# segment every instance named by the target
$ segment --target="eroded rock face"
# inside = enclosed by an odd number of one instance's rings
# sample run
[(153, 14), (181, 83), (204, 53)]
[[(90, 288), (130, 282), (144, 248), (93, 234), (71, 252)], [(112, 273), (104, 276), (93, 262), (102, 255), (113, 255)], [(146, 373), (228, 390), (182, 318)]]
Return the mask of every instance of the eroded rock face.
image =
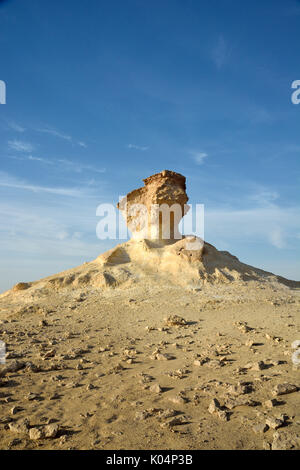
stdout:
[(117, 206), (121, 211), (132, 234), (132, 239), (148, 239), (168, 242), (170, 240), (177, 240), (182, 238), (178, 229), (178, 225), (183, 216), (188, 212), (189, 206), (187, 205), (188, 197), (186, 193), (186, 178), (180, 174), (169, 170), (165, 170), (143, 180), (146, 186), (130, 192), (126, 197), (121, 200)]

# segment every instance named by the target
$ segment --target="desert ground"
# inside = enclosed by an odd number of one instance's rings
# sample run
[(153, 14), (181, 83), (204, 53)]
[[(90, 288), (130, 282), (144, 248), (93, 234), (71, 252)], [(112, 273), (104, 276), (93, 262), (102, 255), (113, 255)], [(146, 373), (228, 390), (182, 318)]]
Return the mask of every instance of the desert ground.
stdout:
[[(115, 257), (113, 262), (110, 252), (105, 262), (97, 260), (70, 271), (27, 285), (20, 284), (0, 297), (0, 331), (7, 348), (6, 363), (0, 367), (0, 449), (300, 449), (300, 419), (299, 372), (291, 359), (292, 352), (291, 343), (300, 338), (300, 289), (282, 284), (275, 276), (257, 280), (233, 280), (202, 283), (197, 286), (182, 282), (185, 273), (180, 270), (172, 275), (138, 271), (136, 263)], [(88, 272), (93, 272), (101, 286), (91, 286)], [(106, 274), (99, 282), (99, 272)]]

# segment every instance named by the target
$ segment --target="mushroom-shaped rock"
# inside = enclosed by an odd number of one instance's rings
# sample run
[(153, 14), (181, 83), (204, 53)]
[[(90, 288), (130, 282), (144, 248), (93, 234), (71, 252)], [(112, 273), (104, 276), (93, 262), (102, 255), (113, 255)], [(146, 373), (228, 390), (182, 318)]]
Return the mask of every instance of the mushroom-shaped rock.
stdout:
[(169, 170), (165, 170), (143, 180), (145, 184), (144, 187), (134, 190), (129, 193), (118, 203), (117, 207), (121, 211), (132, 234), (132, 239), (149, 239), (167, 243), (174, 240), (178, 240), (183, 237), (179, 232), (178, 225), (183, 216), (188, 212), (189, 206), (187, 205), (188, 197), (186, 193), (186, 178), (180, 174)]

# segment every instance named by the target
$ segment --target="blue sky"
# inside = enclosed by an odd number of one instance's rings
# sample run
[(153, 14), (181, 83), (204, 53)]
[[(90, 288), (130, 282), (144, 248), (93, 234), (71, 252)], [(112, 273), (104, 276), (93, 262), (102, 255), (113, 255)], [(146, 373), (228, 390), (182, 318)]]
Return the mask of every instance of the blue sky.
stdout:
[(117, 242), (96, 238), (96, 206), (104, 202), (117, 202), (118, 196), (142, 185), (141, 179), (164, 169), (178, 171), (186, 176), (190, 203), (205, 203), (205, 239), (219, 248), (230, 251), (243, 261), (294, 279), (300, 279), (300, 207), (299, 194), (300, 172), (300, 106), (291, 103), (291, 83), (300, 78), (299, 48), (300, 44), (300, 2), (295, 0), (263, 0), (250, 2), (235, 0), (153, 0), (83, 1), (75, 0), (5, 0), (0, 2), (0, 80), (5, 81), (7, 89), (6, 105), (0, 105), (0, 292), (19, 281), (33, 280), (91, 260)]

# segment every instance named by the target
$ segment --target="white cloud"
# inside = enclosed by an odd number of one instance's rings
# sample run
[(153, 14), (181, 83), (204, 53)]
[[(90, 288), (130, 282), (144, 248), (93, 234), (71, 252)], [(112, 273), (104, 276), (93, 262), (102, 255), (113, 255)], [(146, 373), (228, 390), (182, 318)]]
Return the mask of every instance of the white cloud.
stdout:
[(75, 172), (80, 173), (85, 170), (86, 170), (97, 173), (105, 173), (107, 169), (103, 168), (98, 168), (91, 165), (86, 165), (81, 163), (66, 159), (59, 159), (56, 161), (70, 170)]
[(37, 132), (46, 133), (47, 133), (56, 137), (63, 139), (63, 140), (72, 141), (72, 137), (57, 130), (49, 127), (44, 127), (46, 128), (42, 128), (36, 129)]
[(59, 240), (66, 240), (68, 238), (69, 234), (67, 231), (61, 231), (57, 233), (56, 238)]
[(149, 147), (145, 146), (140, 146), (133, 144), (129, 144), (128, 143), (127, 148), (132, 149), (143, 151), (145, 151), (149, 149)]
[(48, 193), (60, 196), (77, 197), (82, 197), (84, 193), (83, 189), (71, 188), (67, 188), (51, 187), (29, 184), (18, 179), (3, 172), (0, 172), (0, 187), (3, 187), (29, 191), (37, 193)]
[(251, 123), (256, 124), (269, 124), (274, 122), (275, 118), (274, 113), (272, 114), (266, 109), (262, 107), (256, 106), (251, 106), (249, 109), (248, 113)]
[(28, 160), (41, 162), (44, 163), (52, 165), (54, 163), (49, 160), (44, 158), (39, 157), (35, 157), (31, 155), (29, 157), (28, 155)]
[(269, 236), (269, 240), (271, 244), (277, 248), (281, 249), (287, 247), (285, 239), (284, 241), (284, 236), (283, 232), (281, 228), (277, 227), (270, 231)]
[(14, 141), (8, 141), (8, 144), (11, 149), (15, 151), (29, 153), (33, 151), (34, 150), (34, 146), (31, 143), (17, 140), (12, 140)]
[(101, 253), (110, 248), (117, 242), (113, 241), (101, 241), (96, 238), (96, 226), (98, 219), (95, 215), (95, 210), (99, 202), (99, 192), (97, 198), (83, 197), (76, 199), (76, 205), (73, 199), (63, 197), (59, 201), (59, 208), (54, 204), (47, 204), (46, 195), (36, 196), (29, 193), (26, 197), (12, 198), (0, 198), (0, 257), (1, 261), (0, 268), (0, 292), (11, 287), (16, 283), (22, 281), (29, 281), (41, 278), (81, 264), (86, 261), (94, 259)]
[(287, 248), (294, 249), (298, 245), (297, 236), (300, 230), (300, 207), (289, 207), (285, 208), (274, 205), (271, 206), (259, 207), (251, 209), (238, 210), (230, 209), (214, 209), (205, 211), (205, 226), (206, 238), (223, 239), (231, 245), (238, 241), (244, 240), (245, 246), (250, 242), (259, 243), (267, 243), (279, 249)]
[(274, 201), (280, 198), (278, 192), (264, 189), (260, 189), (254, 194), (249, 196), (249, 199), (255, 201), (260, 205), (262, 206), (269, 205), (273, 205)]
[(26, 129), (15, 122), (13, 121), (7, 121), (7, 125), (13, 130), (17, 132), (21, 133), (25, 132)]
[(208, 156), (208, 154), (204, 152), (195, 152), (193, 151), (189, 153), (192, 155), (192, 156), (194, 160), (197, 165), (201, 165), (205, 162), (204, 161)]
[(44, 164), (51, 165), (55, 165), (55, 167), (66, 170), (69, 172), (71, 171), (76, 173), (80, 173), (84, 171), (88, 171), (96, 173), (105, 173), (107, 169), (103, 168), (98, 168), (91, 165), (82, 164), (78, 162), (72, 160), (64, 159), (52, 159), (52, 160), (40, 157), (30, 155), (28, 156), (21, 156), (23, 157), (15, 156), (9, 156), (9, 158), (19, 160), (23, 160), (21, 161), (28, 160), (34, 162), (38, 162)]
[(87, 144), (83, 141), (82, 140), (78, 141), (75, 141), (72, 136), (58, 130), (54, 128), (48, 127), (43, 127), (45, 128), (40, 128), (34, 129), (38, 132), (42, 133), (46, 133), (58, 138), (69, 142), (75, 145), (75, 144), (83, 148), (87, 148)]
[(221, 69), (228, 61), (231, 54), (231, 52), (228, 45), (223, 36), (224, 35), (220, 35), (215, 46), (214, 47), (212, 51), (212, 59), (218, 69)]
[(78, 145), (84, 148), (87, 148), (87, 144), (86, 143), (82, 141), (78, 141)]

